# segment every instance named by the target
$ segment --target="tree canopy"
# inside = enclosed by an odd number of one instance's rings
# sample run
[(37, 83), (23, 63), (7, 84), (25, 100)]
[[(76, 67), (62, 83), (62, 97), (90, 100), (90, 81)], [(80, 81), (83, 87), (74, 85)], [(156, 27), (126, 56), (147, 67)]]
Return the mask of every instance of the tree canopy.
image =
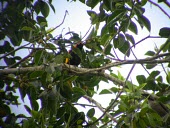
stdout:
[[(0, 59), (1, 63), (0, 68), (0, 117), (0, 126), (5, 128), (18, 127), (28, 128), (32, 127), (36, 128), (40, 127), (59, 128), (80, 128), (84, 127), (89, 128), (105, 127), (109, 128), (116, 127), (128, 128), (165, 127), (170, 127), (170, 73), (169, 69), (170, 65), (170, 26), (165, 26), (159, 29), (158, 35), (152, 35), (153, 28), (152, 25), (155, 21), (150, 22), (150, 17), (146, 16), (147, 9), (146, 5), (149, 4), (158, 8), (161, 12), (160, 17), (163, 15), (170, 19), (170, 4), (167, 0), (158, 0), (157, 2), (149, 0), (79, 0), (79, 2), (92, 9), (86, 10), (91, 22), (91, 26), (84, 36), (69, 29), (66, 33), (53, 34), (57, 29), (61, 28), (66, 19), (68, 11), (66, 10), (61, 23), (48, 29), (48, 18), (50, 13), (58, 11), (52, 0), (2, 0), (0, 3)], [(145, 41), (153, 38), (157, 40), (161, 40), (161, 44), (146, 50), (142, 45)], [(112, 97), (107, 107), (103, 107), (105, 100), (102, 104), (93, 99), (94, 95), (100, 95), (106, 98), (110, 96)], [(19, 106), (24, 106), (25, 112), (18, 114), (10, 108), (12, 105)], [(141, 59), (136, 55), (138, 51), (133, 51), (140, 46), (145, 53)], [(140, 31), (147, 31), (147, 36), (136, 41), (135, 36), (140, 34)], [(137, 66), (143, 67), (135, 77), (131, 77)], [(102, 88), (100, 83), (109, 84), (110, 88)], [(24, 104), (24, 100), (27, 95), (30, 105)], [(80, 98), (89, 101), (86, 103), (79, 103)], [(102, 113), (100, 116), (96, 115), (100, 109)], [(67, 0), (71, 4), (78, 1), (74, 0), (73, 1)], [(122, 70), (127, 73), (127, 76), (123, 75)], [(169, 10), (165, 10), (162, 5), (166, 6)], [(79, 111), (81, 106), (85, 111)], [(27, 116), (26, 112), (30, 113)]]

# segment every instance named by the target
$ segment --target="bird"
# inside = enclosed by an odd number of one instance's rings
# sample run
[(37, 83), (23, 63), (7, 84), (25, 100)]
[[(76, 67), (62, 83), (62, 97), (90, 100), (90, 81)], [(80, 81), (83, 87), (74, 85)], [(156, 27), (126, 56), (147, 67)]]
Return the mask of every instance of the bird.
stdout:
[(170, 112), (169, 111), (169, 110), (167, 106), (161, 102), (158, 101), (158, 97), (154, 97), (153, 95), (145, 94), (143, 94), (143, 96), (148, 97), (148, 103), (150, 107), (162, 117), (163, 117)]
[(66, 64), (75, 65), (73, 66), (78, 66), (81, 62), (81, 57), (80, 59), (79, 54), (78, 56), (76, 52), (75, 54), (76, 47), (77, 48), (81, 51), (82, 51), (83, 47), (84, 44), (82, 42), (78, 42), (75, 46), (73, 46), (71, 50), (68, 52), (71, 57), (69, 58), (67, 57), (65, 61)]

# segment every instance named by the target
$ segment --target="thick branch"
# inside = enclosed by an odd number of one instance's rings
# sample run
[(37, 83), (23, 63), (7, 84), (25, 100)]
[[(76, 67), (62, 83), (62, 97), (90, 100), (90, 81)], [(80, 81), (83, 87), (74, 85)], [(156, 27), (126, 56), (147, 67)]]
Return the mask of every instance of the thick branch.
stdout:
[(23, 74), (28, 72), (39, 71), (43, 71), (45, 68), (46, 67), (42, 65), (42, 66), (29, 67), (21, 68), (12, 68), (8, 69), (0, 70), (0, 75), (11, 74)]
[[(106, 74), (101, 73), (102, 71), (103, 70), (108, 69), (112, 67), (118, 66), (126, 64), (154, 64), (165, 63), (169, 63), (170, 61), (170, 59), (154, 60), (160, 57), (166, 56), (170, 56), (170, 53), (166, 53), (164, 54), (160, 54), (156, 56), (144, 59), (133, 60), (117, 61), (119, 62), (110, 63), (106, 65), (99, 68), (95, 68), (91, 69), (87, 68), (79, 68), (71, 65), (65, 64), (58, 64), (54, 66), (56, 67), (61, 66), (62, 68), (70, 71), (77, 74), (89, 74), (87, 73), (93, 74), (106, 75), (106, 76), (104, 76), (109, 78), (111, 76), (107, 76), (108, 75)], [(11, 72), (11, 74), (22, 73), (20, 74), (33, 71), (38, 71), (43, 70), (45, 69), (45, 65), (41, 65), (43, 66), (28, 67), (24, 68), (12, 68), (8, 69), (0, 70), (0, 75), (6, 74), (10, 74)]]

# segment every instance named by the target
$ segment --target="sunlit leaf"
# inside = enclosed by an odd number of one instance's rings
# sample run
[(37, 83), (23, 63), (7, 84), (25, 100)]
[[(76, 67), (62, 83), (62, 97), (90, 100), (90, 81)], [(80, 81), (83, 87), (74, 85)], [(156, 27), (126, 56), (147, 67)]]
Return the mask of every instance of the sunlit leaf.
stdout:
[(107, 89), (103, 89), (99, 94), (101, 95), (102, 94), (112, 94), (112, 92)]

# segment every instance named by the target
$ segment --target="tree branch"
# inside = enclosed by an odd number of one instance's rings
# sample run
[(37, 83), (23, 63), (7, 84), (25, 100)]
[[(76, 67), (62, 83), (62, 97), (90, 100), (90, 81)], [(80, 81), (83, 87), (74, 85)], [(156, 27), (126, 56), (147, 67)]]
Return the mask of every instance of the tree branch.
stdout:
[[(101, 117), (99, 118), (94, 122), (93, 121), (93, 125), (96, 121), (97, 122), (106, 114), (112, 121), (116, 122), (118, 121), (114, 118), (113, 117), (113, 116), (109, 114), (106, 110), (104, 110), (100, 103), (99, 103), (90, 97), (86, 95), (83, 96), (83, 97), (88, 100), (89, 100), (97, 106), (103, 113)], [(88, 124), (88, 126), (90, 125), (92, 124)]]
[[(150, 3), (156, 6), (167, 16), (168, 16), (169, 20), (170, 19), (170, 15), (160, 6), (156, 3), (150, 0), (148, 0)], [(166, 3), (169, 7), (169, 3), (167, 2)]]
[(14, 52), (15, 52), (21, 49), (30, 44), (31, 43), (28, 43), (15, 49), (11, 51), (6, 54), (5, 54), (2, 56), (0, 58), (1, 59), (13, 53)]
[[(89, 74), (87, 73), (93, 74), (104, 75), (104, 76), (109, 78), (110, 76), (106, 75), (108, 74), (102, 73), (102, 70), (104, 70), (108, 69), (112, 67), (118, 66), (126, 64), (153, 64), (166, 63), (170, 63), (170, 59), (154, 60), (160, 57), (169, 56), (170, 56), (170, 53), (163, 53), (165, 54), (160, 54), (156, 56), (150, 57), (143, 59), (133, 60), (117, 61), (119, 62), (110, 63), (106, 65), (99, 68), (91, 68), (93, 69), (85, 68), (81, 68), (66, 64), (57, 64), (53, 67), (58, 67), (58, 66), (62, 68), (70, 71), (76, 74)], [(8, 69), (0, 70), (0, 75), (8, 74), (13, 73), (11, 74), (22, 73), (20, 74), (33, 71), (37, 71), (44, 70), (46, 66), (47, 65), (43, 65), (39, 66), (32, 67), (20, 68), (12, 68)]]

